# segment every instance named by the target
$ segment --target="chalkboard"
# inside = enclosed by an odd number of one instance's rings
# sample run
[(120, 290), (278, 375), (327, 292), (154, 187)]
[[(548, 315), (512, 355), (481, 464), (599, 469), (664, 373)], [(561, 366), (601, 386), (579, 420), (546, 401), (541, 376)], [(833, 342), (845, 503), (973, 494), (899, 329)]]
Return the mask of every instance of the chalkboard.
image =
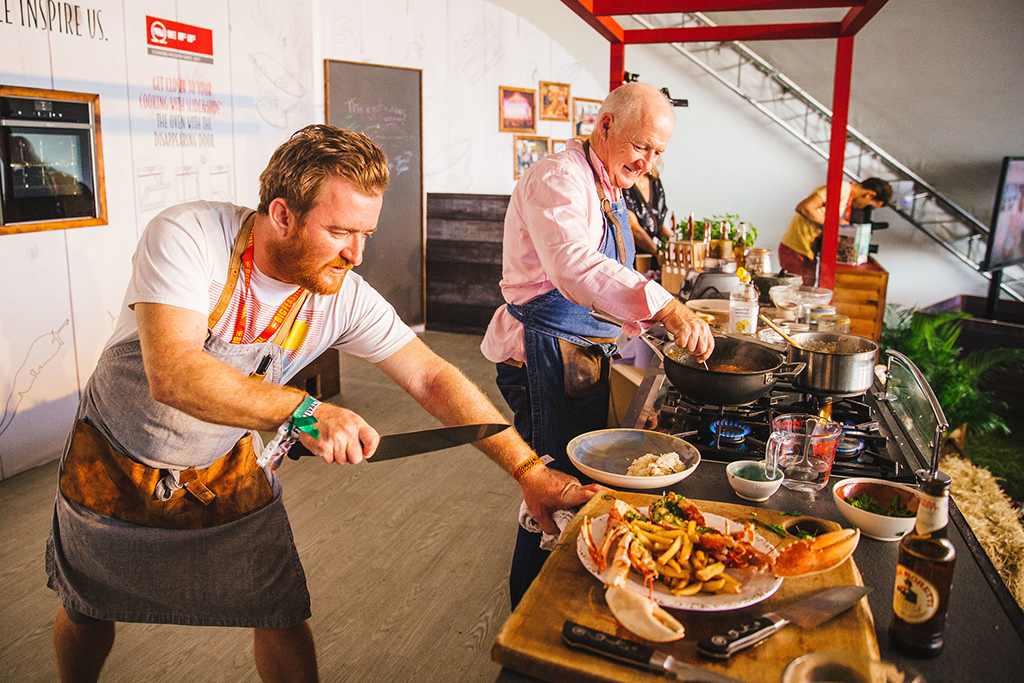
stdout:
[(389, 163), (390, 183), (385, 195), (377, 232), (367, 244), (362, 263), (355, 270), (391, 303), (408, 325), (425, 325), (425, 229), (422, 158), (422, 74), (421, 70), (325, 59), (325, 98), (327, 124), (364, 133), (386, 153)]

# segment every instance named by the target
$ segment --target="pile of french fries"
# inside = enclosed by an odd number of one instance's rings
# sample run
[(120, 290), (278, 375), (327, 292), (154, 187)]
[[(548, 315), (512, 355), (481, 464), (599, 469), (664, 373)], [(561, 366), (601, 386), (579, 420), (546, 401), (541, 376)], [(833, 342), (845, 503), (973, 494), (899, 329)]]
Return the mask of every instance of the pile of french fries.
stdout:
[(635, 519), (630, 521), (634, 531), (634, 542), (638, 542), (651, 553), (660, 579), (673, 596), (690, 596), (701, 592), (738, 594), (742, 586), (741, 582), (725, 573), (726, 566), (700, 548), (696, 522), (692, 520), (682, 527), (670, 528), (644, 520)]

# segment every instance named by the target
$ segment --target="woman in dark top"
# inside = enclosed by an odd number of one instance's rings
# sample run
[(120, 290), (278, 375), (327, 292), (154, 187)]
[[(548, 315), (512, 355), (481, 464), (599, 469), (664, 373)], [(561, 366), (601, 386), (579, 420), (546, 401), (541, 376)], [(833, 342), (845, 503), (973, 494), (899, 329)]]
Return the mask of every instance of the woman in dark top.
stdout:
[(664, 190), (655, 168), (649, 174), (641, 175), (633, 186), (624, 191), (624, 196), (629, 213), (630, 225), (637, 252), (657, 255), (659, 240), (671, 238), (671, 231), (665, 224), (667, 209)]

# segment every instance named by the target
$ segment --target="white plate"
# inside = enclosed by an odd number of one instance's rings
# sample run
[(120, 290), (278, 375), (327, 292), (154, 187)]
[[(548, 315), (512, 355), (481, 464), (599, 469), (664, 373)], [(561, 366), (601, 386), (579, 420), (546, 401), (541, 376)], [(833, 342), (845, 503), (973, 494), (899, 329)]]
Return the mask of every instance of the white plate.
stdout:
[[(743, 608), (761, 602), (775, 593), (782, 584), (782, 579), (767, 572), (760, 572), (750, 569), (728, 569), (727, 573), (742, 581), (740, 594), (715, 594), (701, 593), (691, 596), (675, 596), (668, 592), (664, 585), (657, 581), (654, 585), (653, 600), (664, 607), (693, 611), (725, 611)], [(708, 526), (720, 531), (729, 533), (742, 530), (743, 526), (715, 514), (703, 513)], [(581, 536), (577, 537), (577, 553), (584, 567), (599, 580), (604, 581)], [(599, 547), (605, 537), (608, 515), (604, 514), (592, 520), (593, 540)], [(642, 575), (631, 569), (625, 588), (648, 597), (648, 589), (643, 583)], [(760, 552), (771, 553), (774, 547), (755, 532), (754, 545)], [(610, 559), (605, 572), (610, 571)]]
[[(584, 474), (599, 482), (612, 486), (635, 489), (654, 489), (667, 487), (677, 483), (693, 473), (700, 462), (700, 454), (696, 448), (684, 440), (674, 436), (654, 431), (635, 429), (607, 429), (588, 432), (573, 439), (567, 446), (567, 454), (574, 465)], [(659, 455), (675, 451), (685, 466), (683, 470), (669, 475), (651, 476), (631, 476), (626, 473), (634, 460), (650, 453)]]

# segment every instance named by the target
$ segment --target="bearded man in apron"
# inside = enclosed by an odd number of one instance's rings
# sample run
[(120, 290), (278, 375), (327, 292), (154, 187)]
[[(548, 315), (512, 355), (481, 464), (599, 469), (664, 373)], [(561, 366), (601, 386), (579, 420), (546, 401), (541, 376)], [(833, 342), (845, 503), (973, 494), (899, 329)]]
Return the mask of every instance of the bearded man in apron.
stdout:
[[(193, 202), (165, 210), (148, 224), (133, 259), (133, 271), (117, 327), (84, 391), (63, 458), (46, 561), (49, 584), (63, 601), (53, 630), (60, 679), (95, 681), (112, 646), (116, 621), (253, 627), (256, 668), (262, 680), (317, 681), (315, 650), (309, 628), (310, 600), (274, 469), (287, 447), (263, 449), (257, 429), (293, 437), (326, 462), (357, 464), (374, 453), (380, 435), (358, 415), (282, 385), (330, 346), (372, 361), (445, 425), (504, 421), (502, 415), (465, 376), (426, 347), (380, 295), (349, 269), (360, 263), (366, 238), (375, 231), (388, 179), (387, 158), (365, 135), (318, 124), (302, 129), (276, 150), (261, 178), (258, 211), (225, 203)], [(543, 465), (517, 433), (509, 429), (476, 445), (518, 480), (533, 512), (547, 529), (555, 529), (550, 513), (588, 501), (596, 489)]]
[[(540, 159), (520, 178), (511, 198), (504, 225), (502, 290), (506, 303), (493, 315), (480, 349), (497, 367), (497, 384), (515, 415), (515, 427), (537, 453), (551, 457), (550, 467), (567, 473), (575, 471), (565, 452), (569, 441), (580, 434), (607, 427), (609, 363), (621, 328), (594, 320), (589, 311), (598, 310), (628, 322), (634, 335), (642, 329), (638, 321), (661, 321), (679, 345), (702, 360), (710, 356), (714, 344), (709, 327), (664, 288), (633, 270), (635, 252), (622, 190), (631, 186), (641, 174), (649, 172), (665, 149), (674, 131), (674, 113), (666, 95), (646, 83), (625, 83), (603, 101), (594, 131), (586, 142), (568, 141), (566, 151)], [(510, 576), (511, 604), (516, 605), (550, 553), (540, 548), (538, 534), (519, 528)]]

